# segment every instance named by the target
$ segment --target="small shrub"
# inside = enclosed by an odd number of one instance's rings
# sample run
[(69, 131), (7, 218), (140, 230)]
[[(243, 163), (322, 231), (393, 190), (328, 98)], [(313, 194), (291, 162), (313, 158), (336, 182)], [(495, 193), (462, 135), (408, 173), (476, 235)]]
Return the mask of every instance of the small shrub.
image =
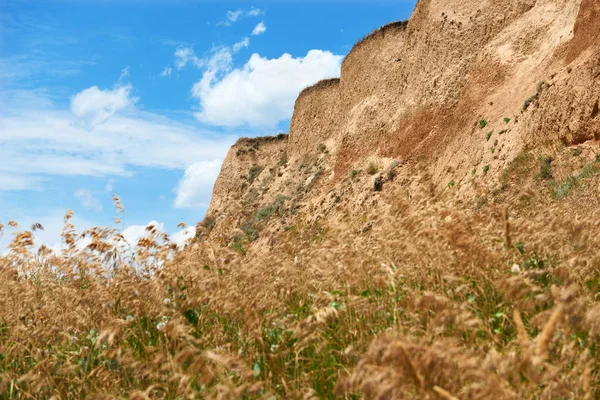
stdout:
[(210, 231), (214, 228), (216, 224), (216, 220), (212, 217), (210, 216), (206, 216), (202, 222), (199, 224), (203, 227)]
[(360, 172), (361, 171), (357, 170), (353, 169), (354, 170), (351, 170), (350, 174), (350, 178), (353, 180)]
[(283, 166), (287, 165), (288, 160), (288, 156), (287, 151), (284, 151), (281, 156), (279, 162), (279, 166)]
[(540, 171), (540, 175), (539, 173), (540, 178), (545, 180), (549, 180), (553, 178), (552, 168), (551, 164), (553, 160), (552, 157), (547, 156), (549, 157), (545, 157), (541, 160)]
[(486, 136), (486, 141), (489, 141), (493, 133), (493, 131), (491, 131), (487, 133)]
[(487, 165), (483, 167), (483, 174), (486, 175), (489, 170), (490, 166), (489, 168), (489, 165)]
[(506, 124), (510, 123), (511, 119), (507, 117), (505, 117), (504, 120), (505, 124)]
[(448, 187), (451, 188), (455, 186), (455, 182), (456, 181), (452, 180), (448, 183)]
[(233, 251), (245, 256), (246, 254), (246, 250), (244, 246), (243, 241), (244, 240), (242, 235), (237, 235), (234, 239), (231, 247)]
[(376, 163), (372, 162), (368, 165), (367, 172), (370, 175), (374, 175), (378, 172), (380, 167)]
[(537, 93), (540, 93), (542, 91), (545, 84), (545, 81), (541, 80), (543, 81), (538, 82), (537, 87)]
[(377, 192), (378, 192), (382, 191), (383, 185), (383, 180), (381, 176), (379, 176), (375, 178), (374, 183), (373, 190)]
[(475, 167), (472, 171), (472, 174), (473, 176), (476, 175), (477, 170)]
[(600, 163), (600, 154), (597, 154), (595, 158), (595, 162), (598, 163)]
[(523, 111), (526, 111), (529, 107), (533, 101), (534, 101), (538, 98), (539, 94), (537, 92), (536, 94), (529, 97), (525, 100), (523, 107)]
[(394, 161), (391, 165), (387, 173), (387, 179), (391, 181), (392, 180), (395, 178), (397, 174), (395, 170), (401, 163), (400, 161)]
[(483, 120), (479, 120), (478, 123), (480, 129), (484, 129), (487, 125), (488, 124), (487, 121), (482, 119)]
[(249, 169), (248, 181), (252, 184), (256, 178), (262, 171), (265, 168), (255, 165), (254, 165)]

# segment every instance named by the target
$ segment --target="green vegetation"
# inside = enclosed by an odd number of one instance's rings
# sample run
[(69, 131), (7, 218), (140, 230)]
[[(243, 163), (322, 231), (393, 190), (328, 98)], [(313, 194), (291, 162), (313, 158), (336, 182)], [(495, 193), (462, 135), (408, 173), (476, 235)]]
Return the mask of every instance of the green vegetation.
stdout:
[(489, 170), (490, 166), (489, 168), (489, 165), (485, 165), (483, 168), (483, 174), (486, 175)]
[(448, 183), (448, 187), (450, 188), (454, 187), (456, 183), (454, 182), (456, 181), (452, 180)]
[(358, 170), (352, 169), (350, 173), (350, 179), (353, 180), (354, 180), (354, 179), (360, 172), (360, 170)]
[(486, 137), (486, 141), (489, 141), (493, 133), (493, 129), (492, 131), (488, 132), (485, 137)]
[(259, 165), (254, 165), (249, 169), (248, 180), (251, 184), (252, 184), (258, 175), (263, 171), (264, 167), (258, 166)]
[(370, 175), (375, 175), (380, 169), (380, 165), (374, 162), (371, 162), (368, 166), (366, 172)]
[(288, 156), (287, 151), (284, 151), (281, 155), (279, 162), (279, 166), (281, 166), (282, 167), (287, 165), (288, 160)]
[(321, 143), (318, 146), (318, 151), (322, 153), (327, 153), (328, 151), (328, 150), (325, 144)]
[(487, 126), (488, 122), (487, 121), (482, 119), (483, 120), (479, 120), (478, 123), (479, 129), (483, 129)]
[(555, 199), (560, 200), (570, 196), (575, 188), (581, 185), (582, 181), (593, 178), (595, 176), (600, 172), (600, 166), (596, 163), (592, 163), (586, 165), (579, 174), (566, 178), (563, 182), (559, 184), (555, 182), (551, 182), (551, 187), (553, 191), (553, 195)]
[(546, 180), (549, 180), (553, 178), (552, 167), (551, 162), (552, 164), (553, 158), (549, 156), (546, 156), (541, 159), (539, 178)]
[(538, 82), (537, 87), (537, 93), (539, 93), (543, 90), (545, 83), (545, 81), (541, 80), (543, 81)]
[(504, 120), (505, 124), (506, 124), (510, 123), (511, 119), (507, 117), (505, 117)]

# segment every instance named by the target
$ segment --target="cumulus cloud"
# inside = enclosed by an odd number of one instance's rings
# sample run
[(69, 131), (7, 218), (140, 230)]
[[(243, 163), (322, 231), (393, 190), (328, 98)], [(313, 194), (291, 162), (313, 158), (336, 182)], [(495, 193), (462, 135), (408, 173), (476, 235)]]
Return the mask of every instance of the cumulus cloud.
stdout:
[(71, 99), (71, 112), (87, 125), (90, 129), (107, 121), (112, 116), (119, 111), (124, 109), (135, 103), (135, 99), (130, 97), (132, 89), (132, 85), (122, 85), (110, 90), (100, 90), (97, 86), (93, 86), (78, 93)]
[(156, 228), (156, 230), (160, 232), (164, 232), (164, 224), (156, 221), (152, 221), (145, 225), (132, 225), (127, 227), (122, 233), (123, 237), (129, 245), (133, 247), (137, 246), (138, 241), (143, 238), (149, 235), (147, 228), (152, 226)]
[[(127, 227), (122, 234), (128, 245), (133, 248), (136, 247), (140, 239), (149, 236), (149, 230), (152, 226), (156, 232), (161, 233), (165, 232), (164, 224), (153, 220), (146, 225), (132, 225)], [(180, 248), (182, 248), (195, 236), (196, 232), (195, 227), (189, 226), (181, 230), (177, 231), (169, 236), (169, 240)]]
[(278, 122), (290, 118), (293, 111), (294, 102), (299, 92), (304, 88), (324, 78), (339, 76), (341, 64), (343, 57), (327, 51), (310, 50), (305, 57), (294, 58), (289, 53), (275, 59), (269, 59), (254, 53), (248, 62), (241, 68), (231, 70), (231, 61), (207, 69), (200, 80), (193, 86), (192, 93), (200, 102), (201, 111), (195, 114), (201, 122), (221, 126), (275, 127)]
[(184, 247), (188, 244), (190, 240), (194, 238), (196, 234), (196, 230), (194, 226), (189, 226), (185, 228), (170, 235), (170, 239), (172, 243), (176, 244), (180, 249)]
[(89, 189), (78, 189), (75, 193), (75, 197), (79, 200), (81, 204), (85, 209), (98, 211), (102, 211), (102, 206), (100, 202)]
[(207, 207), (212, 193), (213, 184), (220, 171), (222, 159), (214, 159), (216, 160), (198, 162), (194, 163), (187, 168), (183, 177), (180, 181), (176, 193), (177, 194), (174, 205), (177, 208), (198, 208)]
[(255, 36), (263, 34), (266, 30), (267, 29), (264, 23), (265, 22), (260, 22), (260, 23), (256, 25), (256, 26), (253, 30), (252, 35), (256, 35)]

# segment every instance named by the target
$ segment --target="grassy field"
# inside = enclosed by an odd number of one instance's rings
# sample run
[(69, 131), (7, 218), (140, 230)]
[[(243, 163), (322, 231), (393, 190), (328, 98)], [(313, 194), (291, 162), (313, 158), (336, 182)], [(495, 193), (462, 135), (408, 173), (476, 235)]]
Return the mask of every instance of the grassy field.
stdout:
[[(95, 228), (78, 234), (70, 223), (71, 212), (65, 218), (64, 253), (57, 255), (44, 248), (34, 251), (33, 235), (40, 226), (20, 228), (15, 222), (6, 223), (16, 230), (10, 254), (0, 257), (0, 399), (35, 398), (75, 399), (86, 398), (167, 398), (440, 399), (597, 399), (600, 395), (600, 182), (594, 162), (567, 184), (553, 181), (546, 162), (525, 156), (515, 159), (495, 190), (474, 189), (476, 198), (454, 195), (460, 186), (477, 182), (459, 182), (444, 190), (432, 191), (424, 177), (414, 177), (414, 190), (389, 185), (381, 194), (383, 207), (358, 215), (340, 206), (340, 217), (334, 222), (309, 223), (299, 215), (294, 226), (274, 239), (272, 252), (253, 252), (248, 244), (245, 254), (198, 240), (179, 253), (166, 236), (151, 228), (132, 253), (124, 250), (119, 230)], [(83, 250), (76, 245), (82, 236), (92, 240)], [(373, 229), (360, 231), (366, 220)]]

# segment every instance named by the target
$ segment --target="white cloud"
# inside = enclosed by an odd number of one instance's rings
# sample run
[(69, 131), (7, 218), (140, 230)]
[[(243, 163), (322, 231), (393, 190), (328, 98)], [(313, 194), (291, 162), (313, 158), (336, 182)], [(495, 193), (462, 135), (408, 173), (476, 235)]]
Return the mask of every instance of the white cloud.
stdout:
[(207, 207), (212, 193), (213, 184), (220, 171), (222, 160), (216, 159), (212, 161), (195, 162), (187, 168), (183, 177), (180, 181), (176, 191), (177, 195), (174, 204), (176, 208), (198, 208)]
[(263, 34), (266, 30), (267, 29), (264, 23), (265, 22), (259, 22), (261, 23), (257, 24), (252, 33), (252, 35), (256, 35), (255, 36)]
[(237, 52), (243, 48), (245, 48), (249, 47), (250, 41), (251, 40), (247, 37), (246, 37), (239, 42), (238, 42), (233, 45), (232, 48), (234, 52)]
[(235, 11), (227, 11), (227, 20), (232, 23), (234, 23), (242, 16), (243, 12), (241, 9), (239, 9)]
[(246, 13), (247, 16), (252, 17), (256, 17), (264, 14), (264, 11), (258, 8), (250, 8)]
[(168, 77), (172, 75), (173, 69), (170, 67), (165, 67), (161, 73), (160, 74), (161, 77)]
[[(34, 249), (36, 250), (43, 244), (58, 253), (63, 248), (62, 244), (61, 234), (63, 230), (65, 210), (51, 210), (42, 215), (28, 214), (21, 212), (17, 212), (9, 217), (19, 223), (19, 228), (13, 229), (9, 227), (5, 227), (5, 237), (0, 239), (0, 255), (7, 248), (12, 238), (11, 232), (18, 231), (29, 230), (31, 225), (35, 223), (40, 223), (44, 229), (33, 232), (34, 238)], [(92, 222), (81, 217), (76, 213), (70, 221), (75, 227), (77, 232), (79, 233), (94, 226)], [(80, 240), (77, 244), (79, 249), (83, 248), (85, 242)]]
[(122, 235), (129, 245), (133, 247), (137, 246), (138, 241), (143, 238), (149, 236), (149, 232), (147, 231), (147, 227), (154, 226), (158, 232), (164, 232), (164, 224), (156, 221), (152, 221), (145, 225), (132, 225), (123, 230)]
[(122, 69), (120, 74), (119, 81), (121, 81), (128, 77), (129, 77), (130, 73), (130, 67), (128, 66)]
[(59, 176), (94, 176), (111, 178), (130, 175), (137, 168), (144, 167), (177, 170), (183, 171), (197, 161), (222, 159), (237, 136), (218, 134), (185, 124), (151, 113), (143, 112), (131, 107), (125, 115), (115, 115), (104, 123), (89, 131), (74, 123), (74, 116), (67, 110), (56, 107), (49, 99), (35, 99), (42, 95), (38, 93), (5, 93), (6, 103), (0, 110), (2, 161), (0, 165), (0, 192), (29, 189), (42, 189), (45, 180)]
[(304, 88), (324, 78), (339, 76), (341, 64), (343, 57), (327, 51), (310, 50), (305, 57), (294, 58), (287, 53), (276, 59), (268, 59), (257, 54), (253, 54), (248, 62), (241, 68), (231, 70), (231, 61), (222, 64), (216, 68), (207, 68), (201, 80), (194, 85), (191, 93), (200, 100), (201, 111), (195, 115), (201, 122), (222, 126), (235, 126), (248, 125), (254, 127), (274, 127), (279, 122), (291, 117), (295, 100), (299, 92)]
[(195, 237), (196, 233), (196, 229), (192, 225), (185, 228), (170, 235), (170, 239), (172, 243), (176, 244), (180, 249), (184, 247), (189, 241)]
[(225, 19), (217, 24), (221, 26), (230, 26), (237, 22), (241, 19), (245, 17), (255, 17), (259, 16), (264, 15), (264, 11), (258, 8), (253, 7), (245, 11), (242, 9), (235, 10), (231, 10), (227, 11)]
[(78, 189), (75, 193), (75, 197), (79, 200), (84, 208), (89, 210), (102, 211), (102, 206), (100, 202), (93, 194), (90, 190), (86, 189)]
[(186, 47), (181, 48), (177, 48), (175, 52), (175, 63), (178, 70), (182, 69), (189, 63), (191, 63), (198, 67), (202, 67), (203, 63), (194, 53), (193, 49)]
[(95, 86), (86, 89), (75, 95), (71, 100), (71, 109), (72, 113), (85, 123), (88, 127), (92, 128), (107, 121), (112, 116), (117, 112), (126, 108), (135, 103), (135, 99), (131, 99), (130, 95), (132, 88), (131, 84), (123, 86), (119, 86), (112, 90), (102, 90)]

